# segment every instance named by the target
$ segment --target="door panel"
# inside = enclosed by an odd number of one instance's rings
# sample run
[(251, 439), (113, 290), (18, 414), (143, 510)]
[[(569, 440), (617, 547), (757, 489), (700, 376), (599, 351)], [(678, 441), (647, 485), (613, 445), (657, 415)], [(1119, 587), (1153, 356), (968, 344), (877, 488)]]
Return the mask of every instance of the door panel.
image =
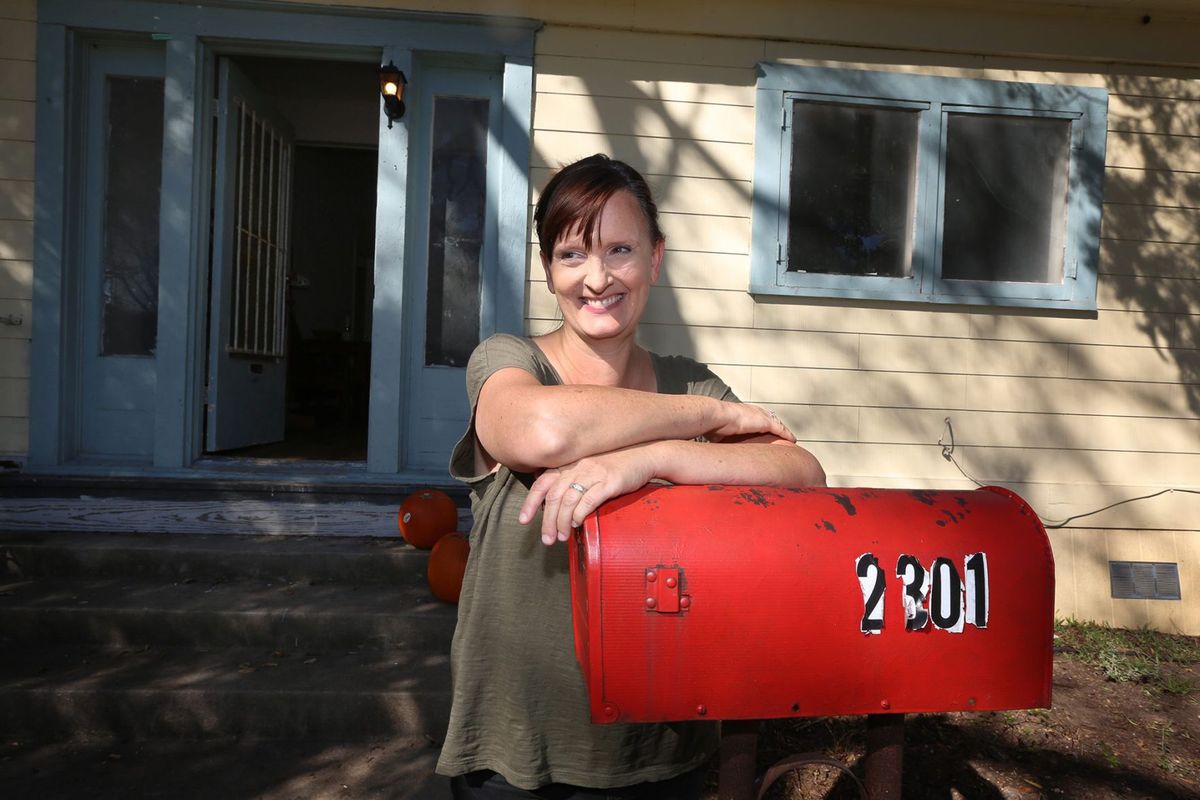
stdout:
[(209, 333), (209, 372), (206, 450), (217, 451), (276, 441), (284, 438), (286, 406), (286, 313), (285, 304), (293, 138), (290, 126), (229, 59), (220, 60), (214, 230)]
[(470, 417), (464, 389), (464, 369), (475, 344), (495, 331), (481, 329), (481, 301), (495, 280), (496, 254), (495, 190), (499, 165), (500, 78), (489, 71), (438, 69), (425, 73), (414, 119), (418, 157), (413, 184), (419, 194), (411, 234), (414, 269), (406, 270), (406, 379), (405, 454), (408, 469), (445, 472), (453, 444), (465, 429)]
[(153, 458), (156, 385), (156, 336), (158, 307), (159, 224), (163, 131), (163, 49), (98, 43), (87, 48), (87, 81), (83, 105), (85, 154), (81, 252), (80, 406), (79, 453), (84, 456), (125, 457), (138, 460)]

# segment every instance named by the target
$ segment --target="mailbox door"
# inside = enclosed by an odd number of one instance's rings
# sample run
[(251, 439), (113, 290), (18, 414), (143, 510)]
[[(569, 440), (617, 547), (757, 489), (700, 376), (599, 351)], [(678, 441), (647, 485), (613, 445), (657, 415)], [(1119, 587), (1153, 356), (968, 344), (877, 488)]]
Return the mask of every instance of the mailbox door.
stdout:
[(641, 490), (607, 504), (590, 517), (572, 543), (577, 650), (589, 687), (593, 718), (596, 722), (758, 718), (878, 713), (987, 710), (1049, 706), (1052, 661), (1053, 561), (1045, 532), (1033, 511), (1013, 493), (997, 488), (965, 492), (660, 486)]

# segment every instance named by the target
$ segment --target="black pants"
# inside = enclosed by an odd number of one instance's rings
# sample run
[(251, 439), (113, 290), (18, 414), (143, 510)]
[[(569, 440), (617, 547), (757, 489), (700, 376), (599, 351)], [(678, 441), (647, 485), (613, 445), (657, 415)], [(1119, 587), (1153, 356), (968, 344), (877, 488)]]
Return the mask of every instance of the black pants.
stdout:
[(563, 784), (550, 784), (534, 790), (525, 790), (513, 786), (497, 773), (485, 770), (451, 778), (452, 797), (456, 800), (700, 800), (705, 785), (706, 767), (702, 766), (674, 778), (658, 782), (649, 782), (609, 789), (592, 789)]

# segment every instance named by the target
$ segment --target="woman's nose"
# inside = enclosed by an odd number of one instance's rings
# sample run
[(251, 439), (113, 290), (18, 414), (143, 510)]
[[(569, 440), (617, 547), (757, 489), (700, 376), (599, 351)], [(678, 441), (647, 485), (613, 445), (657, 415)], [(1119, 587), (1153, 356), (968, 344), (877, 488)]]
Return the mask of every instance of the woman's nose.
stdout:
[(603, 259), (598, 256), (590, 256), (587, 261), (584, 279), (585, 287), (593, 293), (598, 294), (608, 287), (611, 282), (611, 277)]

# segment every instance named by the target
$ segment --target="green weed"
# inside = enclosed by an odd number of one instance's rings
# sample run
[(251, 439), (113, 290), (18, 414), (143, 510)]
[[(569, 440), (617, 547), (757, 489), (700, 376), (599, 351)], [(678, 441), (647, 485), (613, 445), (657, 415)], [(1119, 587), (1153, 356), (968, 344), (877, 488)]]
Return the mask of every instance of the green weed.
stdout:
[(1059, 620), (1055, 626), (1059, 649), (1084, 663), (1097, 668), (1110, 680), (1117, 682), (1144, 683), (1155, 691), (1184, 696), (1191, 694), (1196, 688), (1192, 682), (1163, 665), (1200, 663), (1200, 638), (1162, 633), (1145, 628), (1131, 630), (1112, 628), (1106, 625), (1074, 620)]

